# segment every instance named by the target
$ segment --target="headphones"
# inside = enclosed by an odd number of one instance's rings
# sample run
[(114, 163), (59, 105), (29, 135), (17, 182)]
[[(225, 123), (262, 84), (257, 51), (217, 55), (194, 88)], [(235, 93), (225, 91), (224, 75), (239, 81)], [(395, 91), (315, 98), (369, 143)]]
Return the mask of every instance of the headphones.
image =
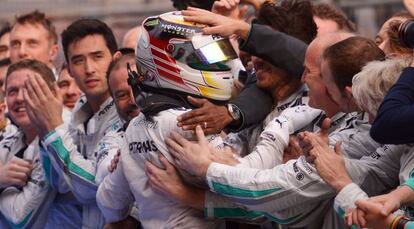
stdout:
[(135, 101), (138, 105), (138, 99), (141, 95), (142, 91), (142, 86), (143, 86), (142, 82), (144, 81), (144, 76), (140, 76), (137, 72), (132, 70), (130, 65), (131, 64), (127, 63), (128, 81), (127, 79), (128, 84), (132, 89), (135, 100)]

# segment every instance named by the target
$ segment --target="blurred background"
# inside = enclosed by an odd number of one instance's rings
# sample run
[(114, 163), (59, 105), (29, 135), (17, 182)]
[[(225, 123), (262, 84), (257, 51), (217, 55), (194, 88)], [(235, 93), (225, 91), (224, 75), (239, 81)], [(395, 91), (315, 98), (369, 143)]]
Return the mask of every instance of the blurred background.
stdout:
[[(0, 24), (13, 21), (14, 15), (25, 13), (35, 9), (45, 12), (53, 21), (59, 34), (71, 21), (80, 18), (89, 17), (101, 19), (107, 23), (113, 30), (119, 43), (122, 37), (128, 29), (140, 24), (145, 17), (173, 10), (172, 3), (170, 0), (0, 0)], [(368, 37), (373, 38), (379, 29), (379, 26), (392, 14), (404, 8), (401, 0), (320, 0), (315, 2), (325, 2), (332, 3), (342, 8), (354, 22), (358, 25), (358, 29), (361, 34)]]

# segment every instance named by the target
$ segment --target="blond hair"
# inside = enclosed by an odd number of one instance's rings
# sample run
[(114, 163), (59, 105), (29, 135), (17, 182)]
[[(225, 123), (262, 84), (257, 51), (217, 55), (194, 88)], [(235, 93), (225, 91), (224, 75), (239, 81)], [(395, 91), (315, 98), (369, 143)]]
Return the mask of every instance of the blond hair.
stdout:
[(389, 89), (393, 86), (400, 76), (404, 68), (408, 67), (411, 61), (407, 59), (388, 59), (384, 61), (373, 61), (367, 64), (362, 70), (362, 71), (355, 75), (352, 80), (352, 93), (354, 97), (356, 102), (360, 108), (366, 111), (375, 116), (377, 113), (378, 109)]

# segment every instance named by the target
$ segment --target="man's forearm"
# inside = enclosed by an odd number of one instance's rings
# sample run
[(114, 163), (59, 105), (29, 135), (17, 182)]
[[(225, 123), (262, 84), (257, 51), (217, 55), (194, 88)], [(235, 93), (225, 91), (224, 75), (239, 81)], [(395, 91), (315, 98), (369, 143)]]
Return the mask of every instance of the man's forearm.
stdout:
[(240, 46), (240, 50), (244, 51), (252, 55), (262, 58), (270, 63), (283, 69), (296, 78), (300, 79), (303, 72), (304, 59), (307, 47), (307, 44), (300, 40), (280, 32), (271, 29), (264, 25), (252, 24), (247, 39), (241, 42)]
[(251, 27), (251, 25), (247, 23), (242, 20), (238, 20), (240, 21), (237, 26), (236, 33), (241, 39), (246, 40), (248, 38)]
[(261, 89), (257, 87), (256, 82), (256, 75), (250, 75), (245, 87), (238, 96), (229, 102), (229, 103), (233, 104), (240, 110), (241, 114), (240, 121), (239, 125), (232, 125), (228, 126), (231, 131), (237, 132), (245, 128), (253, 125), (259, 123), (264, 120), (266, 116), (270, 113), (272, 107), (273, 101), (272, 97), (268, 93)]

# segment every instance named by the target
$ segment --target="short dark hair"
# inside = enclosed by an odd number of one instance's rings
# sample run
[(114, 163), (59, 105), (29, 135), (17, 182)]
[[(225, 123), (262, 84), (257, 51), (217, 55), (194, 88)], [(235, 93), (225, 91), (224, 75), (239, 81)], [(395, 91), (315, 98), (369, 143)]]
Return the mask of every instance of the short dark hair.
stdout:
[(385, 60), (385, 54), (375, 43), (375, 42), (367, 38), (361, 37), (350, 37), (331, 46), (324, 51), (323, 55), (323, 59), (327, 62), (336, 85), (342, 92), (346, 86), (352, 86), (352, 79), (355, 74), (359, 73), (366, 64), (372, 61), (377, 60)]
[(76, 42), (85, 37), (91, 35), (102, 35), (106, 43), (106, 44), (112, 55), (117, 51), (117, 44), (114, 35), (112, 31), (108, 26), (108, 25), (101, 21), (96, 19), (81, 19), (76, 21), (71, 24), (63, 31), (61, 35), (63, 48), (65, 57), (67, 62), (69, 63), (68, 54), (68, 47), (71, 43)]
[(323, 3), (319, 3), (321, 4), (314, 5), (313, 8), (313, 12), (316, 17), (326, 20), (331, 20), (335, 22), (338, 26), (338, 29), (348, 32), (355, 32), (356, 28), (355, 24), (350, 20), (342, 10), (331, 4)]
[(39, 61), (32, 59), (25, 59), (10, 65), (7, 71), (5, 81), (5, 88), (7, 88), (7, 80), (8, 78), (13, 72), (24, 69), (28, 69), (37, 73), (43, 78), (49, 87), (53, 90), (53, 85), (56, 80), (53, 71), (45, 64)]
[(269, 25), (274, 29), (292, 36), (297, 38), (308, 44), (316, 37), (317, 33), (317, 26), (313, 20), (312, 5), (311, 1), (305, 0), (285, 0), (278, 5), (272, 2), (264, 2), (258, 12), (257, 18), (257, 22), (261, 24)]
[(125, 63), (129, 60), (135, 60), (135, 54), (133, 53), (127, 53), (129, 54), (125, 54), (120, 57), (119, 58), (112, 61), (111, 62), (108, 68), (106, 76), (107, 78), (107, 80), (109, 91), (112, 97), (112, 92), (110, 89), (111, 87), (109, 83), (109, 78), (113, 70), (118, 69), (121, 65), (122, 64), (127, 64)]
[(9, 23), (6, 23), (2, 28), (1, 26), (0, 33), (0, 38), (2, 38), (5, 34), (10, 33), (11, 29), (11, 27)]
[(135, 53), (135, 50), (131, 48), (129, 48), (123, 47), (125, 48), (121, 48), (118, 50), (122, 55), (133, 54)]
[(13, 27), (17, 24), (23, 25), (25, 24), (29, 24), (33, 25), (38, 24), (42, 25), (48, 32), (49, 33), (49, 37), (53, 44), (57, 44), (58, 40), (58, 36), (57, 35), (56, 30), (52, 22), (48, 19), (44, 13), (37, 10), (21, 15), (19, 15), (15, 17), (15, 21), (13, 25)]
[(173, 7), (177, 9), (178, 10), (183, 10), (187, 8), (189, 6), (195, 7), (211, 11), (213, 5), (216, 0), (172, 0), (173, 4)]

